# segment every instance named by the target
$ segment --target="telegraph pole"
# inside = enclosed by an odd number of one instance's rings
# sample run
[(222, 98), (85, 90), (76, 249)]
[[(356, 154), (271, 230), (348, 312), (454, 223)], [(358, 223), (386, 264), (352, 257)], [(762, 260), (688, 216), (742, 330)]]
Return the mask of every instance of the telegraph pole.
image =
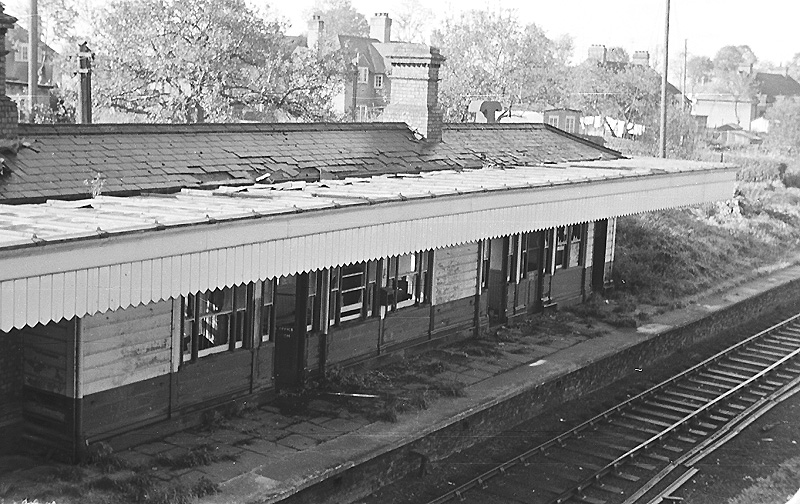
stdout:
[(666, 139), (667, 117), (667, 86), (668, 82), (667, 77), (669, 52), (668, 48), (669, 40), (669, 24), (670, 0), (666, 0), (664, 39), (664, 56), (662, 72), (661, 101), (661, 113), (659, 147), (660, 157), (666, 159)]
[(684, 53), (682, 87), (682, 98), (681, 109), (685, 111), (686, 103), (686, 92), (687, 80), (687, 76), (688, 44), (688, 39), (684, 39)]
[(30, 20), (29, 25), (28, 56), (28, 87), (29, 109), (29, 122), (33, 122), (33, 113), (36, 97), (38, 94), (38, 61), (39, 45), (38, 0), (30, 0), (29, 7)]

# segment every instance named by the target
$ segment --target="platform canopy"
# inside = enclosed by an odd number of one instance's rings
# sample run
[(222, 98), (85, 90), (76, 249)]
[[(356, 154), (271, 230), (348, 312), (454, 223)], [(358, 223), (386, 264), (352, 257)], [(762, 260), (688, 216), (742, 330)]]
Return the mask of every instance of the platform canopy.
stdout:
[(196, 292), (355, 262), (456, 245), (477, 240), (626, 215), (728, 199), (733, 195), (736, 168), (731, 165), (647, 158), (575, 162), (530, 167), (473, 169), (338, 180), (184, 190), (176, 194), (126, 197), (101, 196), (81, 201), (50, 201), (42, 204), (0, 205), (0, 330), (4, 331), (176, 297)]

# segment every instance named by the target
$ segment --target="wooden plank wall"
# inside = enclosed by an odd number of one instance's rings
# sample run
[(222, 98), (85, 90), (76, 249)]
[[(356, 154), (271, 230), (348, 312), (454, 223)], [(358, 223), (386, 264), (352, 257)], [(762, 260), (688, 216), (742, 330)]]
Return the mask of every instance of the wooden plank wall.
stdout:
[(58, 323), (40, 324), (23, 330), (24, 358), (24, 385), (31, 388), (68, 397), (74, 397), (73, 361), (74, 357), (74, 337), (73, 324), (63, 320)]
[(433, 275), (433, 303), (437, 305), (457, 300), (475, 296), (478, 277), (478, 242), (473, 242), (465, 244), (441, 249), (435, 252)]
[(74, 377), (75, 355), (75, 325), (73, 321), (62, 321), (58, 323), (40, 324), (23, 330), (23, 407), (24, 429), (23, 436), (27, 443), (45, 450), (63, 460), (70, 460), (75, 451), (75, 440), (73, 435), (75, 423), (75, 381)]
[(168, 374), (171, 368), (172, 348), (172, 302), (164, 301), (86, 317), (81, 322), (81, 341), (83, 357), (83, 368), (81, 372), (84, 396)]
[(420, 338), (426, 338), (429, 334), (430, 327), (431, 307), (426, 305), (420, 306), (402, 308), (396, 312), (388, 313), (384, 319), (383, 334), (383, 345), (389, 347)]
[(328, 335), (327, 362), (331, 364), (355, 359), (372, 357), (377, 355), (380, 329), (380, 320), (375, 317), (365, 321), (361, 321), (339, 328), (331, 328)]

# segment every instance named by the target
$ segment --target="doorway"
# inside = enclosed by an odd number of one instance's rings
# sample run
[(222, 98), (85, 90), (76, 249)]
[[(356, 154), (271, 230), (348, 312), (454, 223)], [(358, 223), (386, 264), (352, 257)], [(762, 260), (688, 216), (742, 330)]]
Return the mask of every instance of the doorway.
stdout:
[(279, 277), (275, 290), (274, 304), (276, 333), (275, 338), (275, 384), (278, 389), (293, 389), (301, 386), (304, 378), (303, 373), (305, 366), (306, 317), (308, 302), (308, 273)]

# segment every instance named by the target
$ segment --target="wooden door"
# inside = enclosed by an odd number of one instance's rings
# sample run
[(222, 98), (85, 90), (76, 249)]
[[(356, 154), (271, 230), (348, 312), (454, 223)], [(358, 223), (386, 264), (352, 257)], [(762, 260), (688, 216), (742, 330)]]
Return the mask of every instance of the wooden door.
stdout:
[(305, 353), (306, 319), (308, 296), (308, 273), (282, 277), (278, 281), (275, 293), (275, 310), (276, 324), (275, 347), (275, 384), (278, 389), (289, 389), (298, 387), (302, 384), (305, 365)]

